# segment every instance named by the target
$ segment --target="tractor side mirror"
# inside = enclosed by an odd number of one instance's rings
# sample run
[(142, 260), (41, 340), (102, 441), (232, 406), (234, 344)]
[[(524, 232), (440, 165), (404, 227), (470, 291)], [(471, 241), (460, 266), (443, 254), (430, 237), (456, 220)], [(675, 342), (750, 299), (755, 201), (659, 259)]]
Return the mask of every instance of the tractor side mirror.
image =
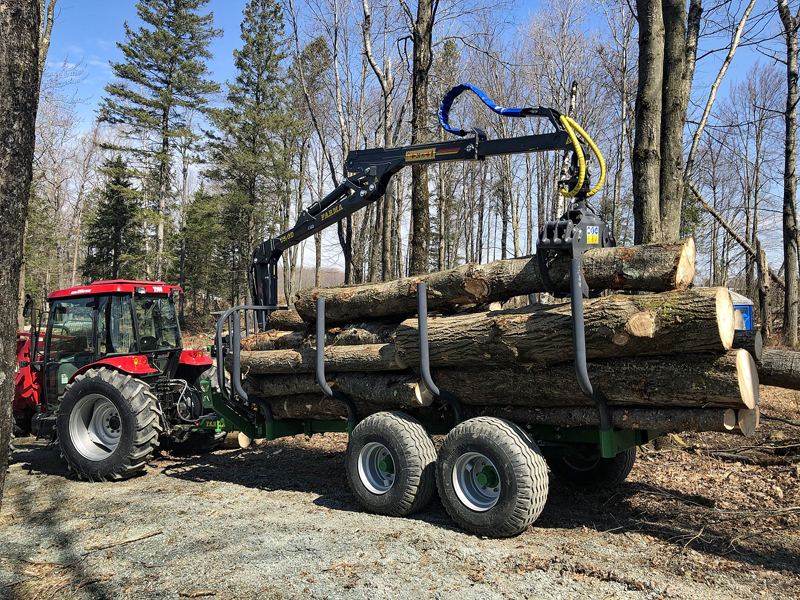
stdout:
[(23, 309), (23, 317), (28, 318), (30, 315), (34, 307), (34, 302), (31, 296), (27, 294)]

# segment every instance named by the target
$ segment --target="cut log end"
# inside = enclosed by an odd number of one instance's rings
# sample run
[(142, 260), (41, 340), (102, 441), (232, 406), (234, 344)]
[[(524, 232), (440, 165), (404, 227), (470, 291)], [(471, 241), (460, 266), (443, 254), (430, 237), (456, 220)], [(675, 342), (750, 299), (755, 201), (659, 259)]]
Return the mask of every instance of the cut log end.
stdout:
[(746, 437), (753, 437), (760, 421), (760, 416), (758, 407), (751, 409), (742, 409), (738, 411), (738, 426), (742, 433)]
[(743, 349), (735, 350), (736, 354), (736, 370), (739, 380), (739, 390), (742, 396), (742, 401), (746, 407), (752, 409), (758, 406), (758, 370), (756, 366), (756, 362), (748, 351)]
[(415, 401), (419, 406), (424, 407), (430, 406), (433, 402), (435, 398), (434, 394), (425, 386), (424, 382), (420, 382), (414, 385), (414, 395)]
[(727, 431), (733, 431), (736, 427), (738, 418), (737, 411), (733, 409), (727, 409), (724, 413), (723, 421), (724, 427)]
[(732, 348), (736, 328), (733, 302), (729, 291), (724, 288), (718, 288), (716, 296), (716, 310), (720, 339), (723, 345), (726, 350)]
[(676, 289), (682, 290), (687, 288), (692, 283), (695, 273), (695, 259), (696, 251), (694, 238), (690, 237), (687, 240), (679, 256), (678, 261), (675, 278)]

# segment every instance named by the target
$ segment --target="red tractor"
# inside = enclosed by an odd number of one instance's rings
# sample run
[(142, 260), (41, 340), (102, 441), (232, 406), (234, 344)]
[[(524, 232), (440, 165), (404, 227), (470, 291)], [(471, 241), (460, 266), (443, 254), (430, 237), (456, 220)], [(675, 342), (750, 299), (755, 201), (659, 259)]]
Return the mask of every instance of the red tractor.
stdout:
[(26, 304), (26, 315), (31, 316), (31, 333), (18, 332), (14, 411), (18, 433), (31, 433), (47, 439), (58, 440), (64, 461), (79, 477), (90, 480), (124, 479), (143, 469), (162, 441), (193, 446), (210, 447), (222, 437), (224, 425), (210, 407), (211, 386), (217, 384), (211, 357), (201, 350), (183, 350), (175, 304), (181, 288), (158, 282), (114, 280), (51, 292), (46, 323), (35, 315), (31, 299)]

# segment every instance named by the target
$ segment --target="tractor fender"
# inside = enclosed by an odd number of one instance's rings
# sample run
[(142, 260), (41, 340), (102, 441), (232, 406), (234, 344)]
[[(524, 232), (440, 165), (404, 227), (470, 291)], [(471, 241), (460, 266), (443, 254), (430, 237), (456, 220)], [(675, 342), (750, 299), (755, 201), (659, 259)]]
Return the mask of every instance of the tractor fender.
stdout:
[(213, 364), (213, 359), (202, 350), (183, 350), (179, 358), (179, 364), (183, 365), (198, 366), (209, 366)]
[(126, 356), (110, 357), (102, 359), (84, 366), (77, 370), (69, 379), (69, 383), (73, 382), (75, 378), (90, 369), (100, 366), (109, 367), (126, 374), (137, 375), (156, 373), (159, 371), (150, 366), (147, 357), (143, 355), (128, 355)]
[[(18, 334), (16, 348), (15, 391), (13, 406), (14, 417), (24, 418), (26, 411), (35, 411), (38, 405), (42, 402), (41, 395), (42, 390), (41, 373), (31, 367), (30, 362), (35, 359), (31, 356), (31, 339), (29, 334)], [(28, 366), (20, 366), (21, 361), (28, 361)]]

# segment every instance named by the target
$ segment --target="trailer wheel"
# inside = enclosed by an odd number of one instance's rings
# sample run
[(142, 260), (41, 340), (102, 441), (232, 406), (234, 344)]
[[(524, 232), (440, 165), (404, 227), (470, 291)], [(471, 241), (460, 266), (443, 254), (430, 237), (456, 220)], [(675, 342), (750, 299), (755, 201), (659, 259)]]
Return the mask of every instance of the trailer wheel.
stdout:
[(598, 449), (549, 459), (548, 463), (553, 474), (573, 486), (587, 488), (613, 488), (623, 482), (632, 470), (636, 456), (636, 447), (632, 447), (618, 454), (612, 458), (602, 458)]
[(492, 417), (478, 417), (463, 422), (452, 430), (445, 439), (439, 453), (436, 472), (439, 493), (446, 510), (458, 525), (470, 532), (493, 537), (508, 537), (516, 535), (528, 528), (539, 516), (546, 502), (548, 491), (547, 467), (537, 445), (515, 423)]
[(367, 417), (356, 426), (347, 445), (346, 456), (347, 477), (352, 491), (362, 505), (371, 512), (392, 516), (406, 516), (424, 507), (430, 500), (435, 492), (435, 470), (436, 452), (433, 442), (422, 425), (416, 420), (401, 412), (382, 412)]
[(159, 444), (158, 437), (162, 430), (160, 409), (156, 398), (145, 383), (131, 376), (112, 369), (102, 368), (90, 370), (78, 376), (66, 387), (57, 415), (57, 430), (62, 457), (79, 478), (96, 481), (125, 479), (144, 469)]

